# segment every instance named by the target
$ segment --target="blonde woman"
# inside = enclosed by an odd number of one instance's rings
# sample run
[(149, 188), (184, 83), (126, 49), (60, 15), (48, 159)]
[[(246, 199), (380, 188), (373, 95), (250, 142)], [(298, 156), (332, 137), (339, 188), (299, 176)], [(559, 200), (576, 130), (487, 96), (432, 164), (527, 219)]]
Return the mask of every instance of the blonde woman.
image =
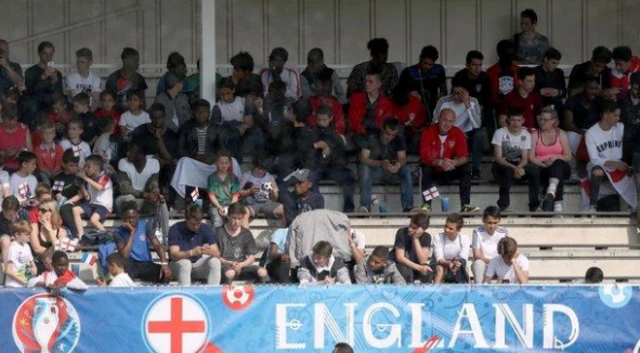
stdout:
[(67, 233), (66, 229), (62, 227), (62, 220), (59, 213), (57, 201), (49, 200), (41, 203), (38, 207), (39, 219), (39, 231), (31, 234), (31, 245), (35, 254), (40, 255), (49, 248), (54, 246), (57, 240), (63, 239), (67, 237)]
[(529, 162), (538, 167), (539, 171), (540, 184), (544, 185), (548, 185), (546, 191), (546, 200), (553, 203), (553, 212), (562, 212), (562, 205), (564, 186), (564, 181), (570, 177), (571, 170), (569, 164), (572, 158), (572, 154), (567, 135), (564, 131), (558, 128), (559, 122), (557, 113), (552, 107), (546, 107), (542, 111), (538, 119), (540, 129), (532, 132), (531, 137), (532, 145), (529, 154)]

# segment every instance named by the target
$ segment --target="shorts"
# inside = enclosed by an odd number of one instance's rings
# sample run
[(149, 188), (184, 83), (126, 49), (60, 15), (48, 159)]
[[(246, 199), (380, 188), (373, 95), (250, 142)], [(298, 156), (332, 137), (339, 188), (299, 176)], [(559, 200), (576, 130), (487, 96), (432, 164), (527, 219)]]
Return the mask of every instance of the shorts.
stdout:
[(275, 211), (280, 205), (280, 203), (270, 200), (265, 201), (267, 202), (261, 203), (256, 203), (246, 206), (251, 209), (252, 213), (252, 217), (255, 217), (261, 214), (269, 218), (275, 218)]
[(85, 203), (78, 206), (82, 208), (82, 209), (85, 215), (90, 218), (94, 214), (98, 214), (100, 218), (99, 220), (101, 223), (104, 222), (108, 214), (110, 213), (107, 208), (101, 205)]

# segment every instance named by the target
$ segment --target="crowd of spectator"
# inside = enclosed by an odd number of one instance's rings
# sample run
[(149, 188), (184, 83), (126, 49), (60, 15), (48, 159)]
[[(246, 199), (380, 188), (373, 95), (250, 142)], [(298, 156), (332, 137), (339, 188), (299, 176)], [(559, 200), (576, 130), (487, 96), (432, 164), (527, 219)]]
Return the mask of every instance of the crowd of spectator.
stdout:
[[(87, 47), (76, 50), (76, 72), (63, 77), (54, 62), (55, 46), (46, 40), (38, 45), (39, 62), (25, 71), (11, 59), (8, 42), (0, 39), (0, 145), (2, 208), (0, 242), (9, 285), (26, 285), (26, 273), (70, 277), (59, 252), (66, 239), (81, 239), (80, 247), (103, 237), (105, 219), (119, 213), (122, 223), (113, 234), (116, 255), (106, 257), (107, 270), (120, 285), (136, 280), (165, 283), (174, 278), (183, 286), (196, 279), (214, 285), (239, 280), (312, 283), (469, 282), (472, 273), (475, 282), (527, 283), (529, 261), (517, 251), (517, 244), (497, 223), (511, 205), (510, 190), (514, 183), (528, 181), (528, 210), (562, 213), (564, 184), (575, 176), (586, 193), (584, 211), (618, 210), (621, 198), (636, 210), (640, 180), (640, 61), (627, 46), (595, 48), (590, 61), (573, 66), (567, 86), (562, 70), (557, 68), (562, 56), (536, 28), (537, 17), (533, 9), (521, 12), (521, 33), (497, 43), (498, 62), (483, 71), (484, 55), (475, 49), (466, 54), (466, 67), (455, 74), (449, 86), (435, 46), (423, 47), (418, 63), (400, 70), (388, 60), (390, 46), (385, 38), (371, 39), (367, 45), (371, 59), (352, 68), (345, 91), (335, 70), (326, 66), (322, 49), (312, 48), (302, 74), (287, 66), (289, 53), (281, 46), (272, 50), (266, 67), (256, 74), (253, 56), (243, 51), (230, 58), (233, 74), (216, 81), (216, 103), (198, 97), (199, 75), (188, 76), (185, 58), (175, 51), (167, 58), (167, 71), (159, 80), (153, 103), (147, 108), (148, 85), (139, 70), (140, 54), (133, 48), (122, 49), (122, 67), (108, 76), (104, 87), (99, 76), (91, 72), (93, 54)], [(402, 212), (414, 212), (409, 227), (399, 230), (392, 250), (380, 247), (365, 255), (363, 235), (349, 230), (335, 238), (316, 241), (292, 262), (289, 246), (299, 216), (325, 207), (319, 184), (328, 178), (343, 187), (343, 212), (371, 213), (378, 203), (372, 185), (400, 183)], [(484, 226), (473, 231), (473, 240), (461, 235), (462, 215), (449, 214), (443, 232), (432, 238), (427, 231), (434, 187), (459, 179), (460, 213), (479, 212), (480, 208), (471, 203), (472, 182), (480, 178), (486, 137), (493, 149), (494, 162), (491, 170), (499, 188), (498, 206), (485, 209)], [(281, 230), (257, 267), (258, 248), (249, 230), (251, 219), (260, 216), (273, 219)], [(407, 156), (418, 155), (423, 204), (414, 206), (414, 176)], [(186, 219), (168, 228), (170, 210)], [(251, 169), (242, 172), (245, 155), (251, 154)], [(149, 247), (155, 248), (161, 262), (153, 263)], [(359, 208), (355, 202), (355, 184), (360, 190)], [(86, 232), (85, 219), (98, 233)], [(149, 222), (141, 220), (140, 214), (154, 218)], [(208, 213), (210, 224), (201, 223)]]

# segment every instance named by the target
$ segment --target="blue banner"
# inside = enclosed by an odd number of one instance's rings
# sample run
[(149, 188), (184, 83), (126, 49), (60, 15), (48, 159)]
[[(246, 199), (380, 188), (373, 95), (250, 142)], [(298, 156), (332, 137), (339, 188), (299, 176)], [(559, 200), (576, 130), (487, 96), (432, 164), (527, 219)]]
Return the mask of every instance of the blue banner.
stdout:
[(189, 288), (149, 287), (125, 289), (92, 288), (83, 294), (64, 290), (61, 297), (52, 296), (42, 290), (0, 288), (0, 351), (37, 353), (106, 352), (213, 353), (331, 352), (337, 342), (349, 342), (357, 352), (401, 352), (414, 353), (437, 352), (553, 352), (610, 353), (637, 352), (640, 347), (640, 292), (635, 286), (461, 286), (315, 286), (307, 287), (285, 286), (196, 287)]

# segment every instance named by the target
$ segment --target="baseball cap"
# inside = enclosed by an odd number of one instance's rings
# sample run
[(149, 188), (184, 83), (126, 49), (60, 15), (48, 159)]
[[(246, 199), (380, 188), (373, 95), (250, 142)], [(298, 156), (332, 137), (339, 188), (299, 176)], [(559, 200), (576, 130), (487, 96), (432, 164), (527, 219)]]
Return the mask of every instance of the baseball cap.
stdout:
[(310, 171), (307, 169), (298, 169), (287, 176), (284, 180), (286, 183), (292, 185), (300, 182), (304, 182), (308, 180), (309, 175)]

